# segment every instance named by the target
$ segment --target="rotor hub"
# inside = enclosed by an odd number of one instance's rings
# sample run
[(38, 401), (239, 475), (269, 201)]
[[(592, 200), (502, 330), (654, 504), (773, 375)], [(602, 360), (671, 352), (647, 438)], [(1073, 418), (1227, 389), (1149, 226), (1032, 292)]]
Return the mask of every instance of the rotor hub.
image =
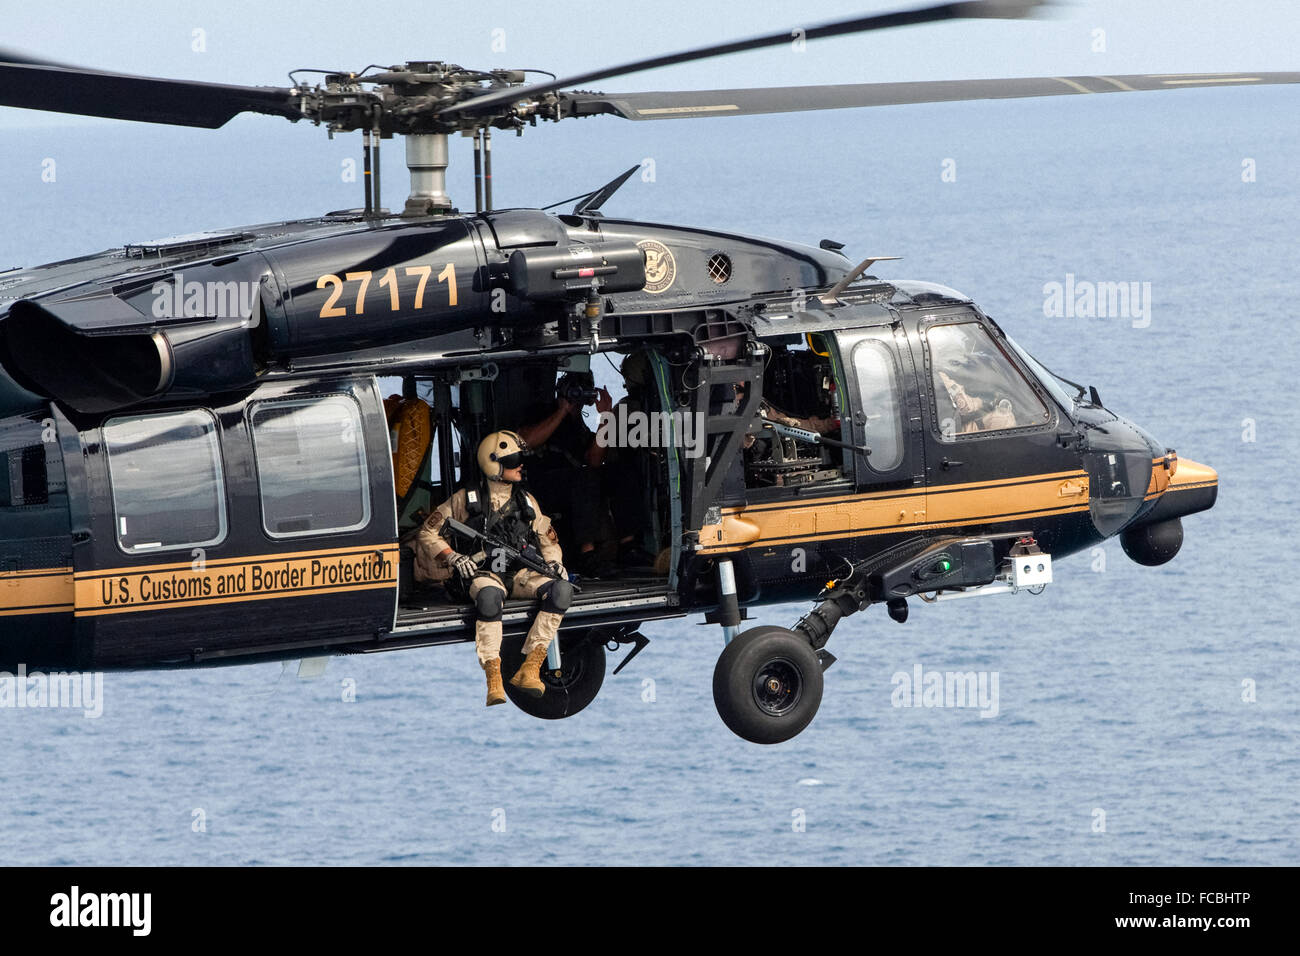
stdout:
[(525, 84), (526, 70), (473, 70), (439, 61), (414, 61), (376, 73), (327, 73), (318, 85), (295, 87), (303, 117), (328, 127), (332, 133), (367, 129), (379, 132), (382, 136), (440, 134), (488, 128), (517, 129), (538, 118), (559, 119), (558, 99), (553, 93), (489, 110), (457, 114), (455, 104)]

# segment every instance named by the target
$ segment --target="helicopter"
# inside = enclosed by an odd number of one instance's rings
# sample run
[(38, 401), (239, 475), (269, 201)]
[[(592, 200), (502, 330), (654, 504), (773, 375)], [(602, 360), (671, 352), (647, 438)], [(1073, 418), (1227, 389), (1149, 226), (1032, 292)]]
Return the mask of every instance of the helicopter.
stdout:
[[(563, 382), (580, 381), (578, 405), (595, 401), (583, 384), (596, 357), (619, 358), (630, 400), (607, 412), (621, 478), (638, 504), (632, 538), (652, 560), (583, 579), (542, 671), (542, 697), (505, 690), (517, 707), (544, 720), (576, 715), (599, 695), (609, 652), (629, 648), (615, 675), (647, 645), (642, 624), (697, 615), (723, 629), (712, 689), (720, 719), (741, 738), (766, 745), (796, 737), (817, 715), (837, 623), (876, 604), (903, 623), (912, 597), (923, 603), (1045, 589), (1057, 561), (1114, 537), (1139, 565), (1167, 563), (1183, 544), (1183, 518), (1214, 506), (1219, 477), (1105, 407), (1097, 391), (1059, 376), (1021, 347), (969, 297), (936, 282), (884, 280), (830, 239), (815, 247), (700, 228), (619, 220), (601, 210), (638, 167), (574, 199), (571, 211), (493, 207), (490, 136), (574, 118), (681, 119), (948, 101), (1298, 83), (1300, 73), (1077, 76), (604, 94), (578, 87), (634, 72), (791, 42), (786, 31), (529, 84), (527, 70), (475, 70), (436, 60), (331, 73), (287, 87), (238, 86), (100, 72), (0, 50), (0, 105), (215, 130), (245, 111), (362, 134), (363, 206), (322, 216), (175, 236), (0, 275), (0, 669), (158, 669), (320, 659), (473, 641), (473, 608), (414, 580), (412, 537), (435, 505), (479, 477), (473, 449), (494, 430), (516, 427)], [(1042, 0), (946, 3), (837, 21), (803, 31), (808, 40), (949, 20), (1031, 17)], [(410, 191), (398, 213), (383, 208), (377, 153), (393, 137), (403, 138)], [(453, 134), (472, 140), (475, 213), (460, 213), (445, 188)], [(504, 667), (518, 666), (532, 602), (506, 601)], [(792, 625), (743, 627), (754, 608), (811, 601)], [(401, 380), (401, 395), (384, 396), (380, 380)], [(552, 515), (563, 536), (575, 516)]]

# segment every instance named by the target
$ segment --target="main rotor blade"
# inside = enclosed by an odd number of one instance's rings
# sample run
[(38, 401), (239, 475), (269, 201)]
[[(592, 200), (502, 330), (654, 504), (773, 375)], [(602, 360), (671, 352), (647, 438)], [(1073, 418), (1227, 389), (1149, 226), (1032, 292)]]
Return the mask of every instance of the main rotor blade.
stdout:
[[(301, 116), (290, 88), (256, 87), (145, 77), (48, 64), (28, 58), (18, 61), (0, 61), (0, 106), (5, 106), (190, 127), (219, 128), (240, 112), (250, 111), (297, 119)], [(25, 56), (1, 50), (4, 55)]]
[(632, 120), (692, 118), (925, 103), (1097, 93), (1136, 92), (1219, 86), (1249, 86), (1300, 83), (1300, 72), (1261, 72), (1210, 74), (1162, 74), (984, 79), (783, 87), (749, 89), (612, 94), (562, 93), (567, 113), (582, 115), (610, 113)]
[[(646, 70), (792, 42), (796, 34), (788, 30), (778, 33), (714, 45), (650, 58), (565, 78), (526, 86), (510, 88), (474, 97), (443, 109), (440, 113), (477, 112), (557, 91), (561, 89)], [(949, 2), (916, 9), (852, 18), (811, 27), (802, 31), (802, 39), (809, 40), (954, 19), (1016, 19), (1030, 16), (1039, 8), (1047, 5), (1052, 0), (967, 0), (967, 2)]]
[(37, 64), (51, 66), (69, 67), (69, 65), (36, 57), (23, 51), (0, 47), (0, 62), (20, 64)]

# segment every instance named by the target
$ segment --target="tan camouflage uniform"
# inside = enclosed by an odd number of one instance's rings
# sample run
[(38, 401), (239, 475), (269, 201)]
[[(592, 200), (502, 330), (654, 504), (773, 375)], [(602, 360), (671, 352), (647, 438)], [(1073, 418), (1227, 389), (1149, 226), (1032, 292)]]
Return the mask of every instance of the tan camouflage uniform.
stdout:
[[(454, 548), (438, 533), (449, 516), (464, 523), (469, 517), (467, 492), (461, 488), (431, 514), (419, 530), (415, 552), (415, 575), (418, 580), (435, 583), (446, 581), (453, 573), (446, 560), (454, 555)], [(563, 555), (549, 518), (542, 514), (537, 502), (531, 494), (526, 494), (528, 503), (536, 515), (532, 525), (544, 560), (562, 565)], [(481, 664), (499, 658), (502, 640), (502, 624), (500, 620), (490, 621), (476, 620), (476, 652)], [(542, 609), (537, 614), (523, 646), (525, 656), (536, 646), (548, 647), (558, 630), (563, 614)], [(521, 568), (515, 575), (509, 598), (534, 598), (539, 588), (553, 579), (526, 568)], [(485, 569), (479, 571), (469, 584), (469, 596), (472, 602), (484, 587), (493, 587), (505, 591), (504, 579)], [(491, 500), (488, 511), (496, 512), (510, 499), (512, 485), (506, 482), (488, 481)]]

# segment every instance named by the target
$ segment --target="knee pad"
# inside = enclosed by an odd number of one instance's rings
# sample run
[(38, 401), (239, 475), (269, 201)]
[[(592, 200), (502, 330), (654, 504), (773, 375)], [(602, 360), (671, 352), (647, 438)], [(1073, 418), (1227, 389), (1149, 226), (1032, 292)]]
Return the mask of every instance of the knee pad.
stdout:
[(475, 601), (477, 615), (480, 620), (487, 621), (496, 621), (501, 619), (504, 605), (505, 593), (502, 589), (492, 586), (481, 588), (477, 593)]
[(567, 611), (571, 605), (573, 592), (571, 584), (567, 581), (554, 580), (538, 591), (543, 599), (543, 609), (549, 611), (560, 613)]

